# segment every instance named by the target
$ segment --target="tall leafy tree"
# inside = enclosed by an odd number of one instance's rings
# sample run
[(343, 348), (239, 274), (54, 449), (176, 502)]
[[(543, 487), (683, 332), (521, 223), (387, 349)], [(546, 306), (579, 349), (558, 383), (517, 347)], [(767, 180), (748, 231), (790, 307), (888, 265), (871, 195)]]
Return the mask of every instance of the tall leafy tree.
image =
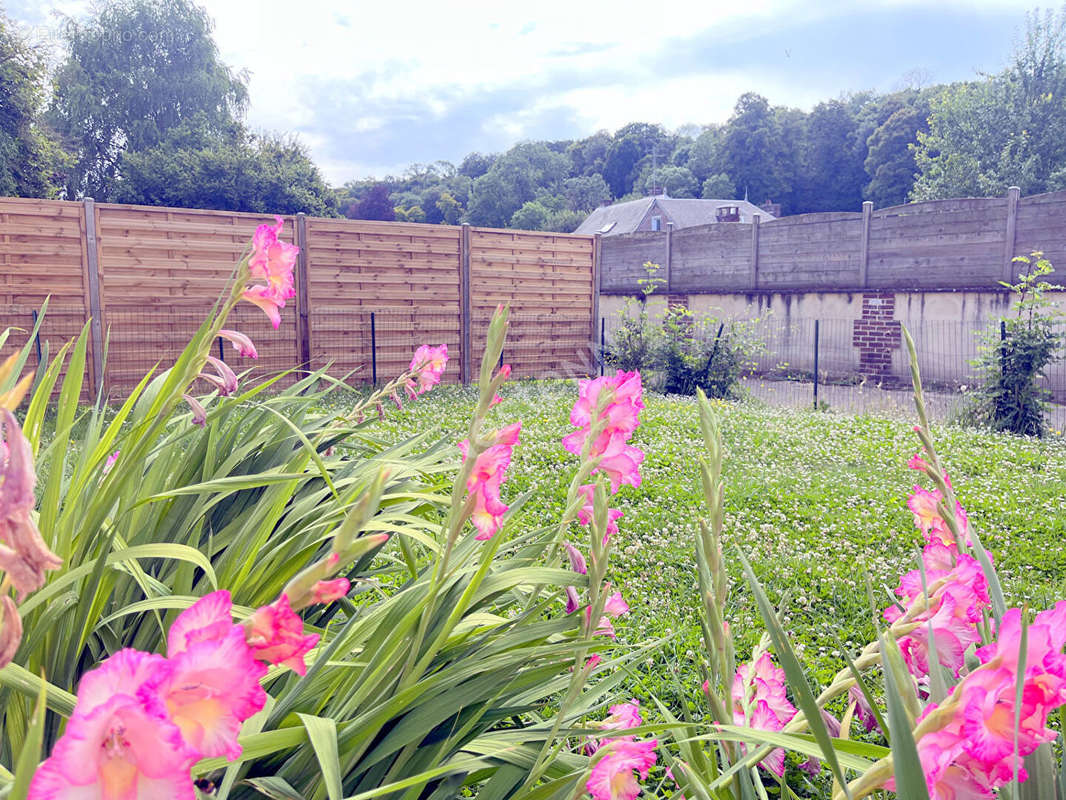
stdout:
[(469, 221), (474, 225), (503, 226), (509, 224), (512, 216), (525, 203), (533, 200), (544, 190), (554, 195), (569, 172), (570, 159), (564, 154), (552, 150), (544, 142), (522, 142), (498, 157), (486, 173), (474, 181), (468, 208)]
[(670, 197), (681, 198), (693, 198), (698, 196), (700, 187), (695, 177), (688, 168), (669, 165), (653, 168), (649, 165), (642, 173), (635, 187), (640, 193), (647, 195), (663, 191)]
[(914, 184), (917, 168), (914, 151), (917, 144), (917, 133), (927, 131), (928, 105), (903, 105), (874, 130), (867, 140), (867, 155), (863, 166), (870, 179), (863, 191), (864, 197), (880, 208), (905, 203)]
[(268, 213), (306, 213), (319, 216), (332, 216), (337, 214), (336, 198), (301, 144), (288, 137), (248, 135), (239, 126), (224, 132), (216, 131), (199, 115), (168, 131), (158, 145), (122, 154), (112, 195), (118, 202)]
[(931, 199), (955, 196), (1001, 194), (1010, 184), (1018, 185), (1027, 194), (1046, 190), (1050, 176), (1066, 165), (1066, 8), (1057, 13), (1031, 14), (1026, 32), (1007, 71), (986, 80), (947, 88), (933, 100), (928, 132), (919, 132), (916, 159), (919, 175), (912, 191), (913, 199)]
[(195, 116), (212, 131), (225, 132), (237, 121), (248, 99), (244, 80), (223, 63), (212, 35), (212, 23), (205, 11), (190, 0), (110, 0), (84, 22), (68, 19), (63, 30), (67, 54), (57, 71), (48, 118), (73, 154), (73, 164), (64, 184), (67, 198), (89, 195), (108, 200), (114, 194), (119, 165), (126, 151), (141, 151), (158, 146), (172, 129)]
[(818, 211), (857, 211), (861, 205), (863, 184), (867, 181), (864, 167), (865, 147), (856, 145), (857, 123), (850, 106), (839, 99), (817, 104), (806, 119), (806, 138), (799, 189), (793, 211), (800, 213)]
[(766, 99), (754, 93), (745, 93), (738, 100), (733, 113), (723, 132), (718, 163), (719, 169), (731, 177), (739, 194), (757, 202), (772, 199), (776, 200), (791, 192), (792, 188), (788, 166), (788, 153), (783, 136), (781, 122), (771, 109)]
[(355, 207), (349, 215), (357, 219), (391, 221), (395, 219), (394, 206), (390, 198), (388, 188), (384, 183), (375, 183), (363, 199), (357, 203)]
[(600, 174), (594, 174), (590, 176), (582, 176), (569, 178), (564, 181), (562, 194), (566, 199), (569, 209), (575, 211), (591, 211), (602, 205), (609, 203), (611, 199), (610, 189)]
[(41, 53), (28, 44), (4, 15), (0, 12), (0, 196), (49, 197), (57, 191), (57, 172), (62, 166), (63, 154), (40, 120), (43, 100), (44, 60)]

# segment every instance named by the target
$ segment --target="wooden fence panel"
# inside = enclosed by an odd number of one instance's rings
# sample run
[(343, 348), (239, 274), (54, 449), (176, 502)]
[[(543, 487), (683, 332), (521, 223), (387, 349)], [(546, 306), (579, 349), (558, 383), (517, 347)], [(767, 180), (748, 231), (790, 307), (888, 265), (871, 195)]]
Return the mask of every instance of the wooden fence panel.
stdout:
[(377, 377), (383, 382), (406, 369), (419, 344), (448, 344), (450, 360), (444, 379), (458, 381), (460, 352), (459, 258), (460, 236), (459, 227), (335, 219), (307, 218), (310, 326), (312, 338), (312, 365), (334, 364), (335, 375), (359, 370), (360, 380), (369, 380), (372, 369), (370, 311), (375, 313)]
[[(112, 393), (121, 396), (136, 384), (147, 370), (158, 364), (162, 370), (170, 366), (203, 321), (247, 249), (257, 225), (274, 223), (273, 216), (212, 211), (99, 204), (100, 266), (102, 293), (109, 338), (107, 374)], [(254, 361), (240, 358), (229, 344), (212, 351), (237, 371), (254, 368), (258, 375), (271, 374), (296, 367), (298, 359), (295, 343), (295, 305), (291, 300), (281, 313), (281, 328), (275, 331), (261, 310), (245, 302), (237, 306), (228, 325), (252, 337), (260, 357)], [(285, 218), (281, 238), (291, 242), (294, 235), (293, 218)]]
[[(257, 225), (274, 223), (272, 216), (202, 210), (0, 198), (0, 326), (32, 327), (32, 310), (50, 293), (54, 300), (41, 337), (53, 350), (80, 331), (86, 320), (91, 283), (99, 286), (100, 311), (108, 341), (107, 385), (112, 399), (121, 397), (152, 368), (167, 369), (207, 315), (245, 252)], [(464, 320), (460, 274), (465, 251), (460, 227), (305, 217), (302, 241), (308, 269), (299, 281), (309, 324), (304, 330), (296, 325), (296, 301), (285, 306), (280, 331), (273, 330), (263, 312), (249, 304), (238, 304), (228, 325), (251, 336), (260, 354), (258, 361), (242, 361), (227, 343), (214, 344), (211, 351), (239, 372), (249, 368), (267, 374), (296, 367), (303, 351), (316, 367), (332, 362), (334, 374), (358, 373), (355, 381), (385, 381), (406, 369), (418, 344), (448, 344), (451, 361), (445, 380), (459, 379)], [(594, 237), (473, 228), (465, 252), (470, 262), (471, 308), (464, 321), (480, 356), (487, 319), (498, 303), (511, 303), (514, 313), (508, 353), (518, 376), (544, 373), (545, 364), (570, 375), (591, 371)], [(284, 217), (281, 239), (296, 240), (296, 217)]]
[(477, 372), (489, 319), (498, 304), (510, 303), (513, 323), (503, 355), (517, 378), (583, 373), (592, 371), (590, 350), (593, 324), (591, 303), (594, 244), (593, 237), (508, 230), (472, 228), (470, 238), (473, 369)]
[[(14, 328), (0, 359), (24, 345), (33, 329), (35, 314), (48, 298), (49, 309), (41, 325), (38, 346), (32, 350), (26, 369), (36, 369), (38, 349), (46, 360), (57, 352), (64, 343), (77, 337), (88, 319), (88, 284), (81, 204), (38, 199), (2, 198), (0, 202), (0, 309), (0, 330)], [(89, 400), (93, 385), (91, 376), (82, 395), (83, 400)], [(89, 357), (86, 369), (91, 372), (93, 360)]]

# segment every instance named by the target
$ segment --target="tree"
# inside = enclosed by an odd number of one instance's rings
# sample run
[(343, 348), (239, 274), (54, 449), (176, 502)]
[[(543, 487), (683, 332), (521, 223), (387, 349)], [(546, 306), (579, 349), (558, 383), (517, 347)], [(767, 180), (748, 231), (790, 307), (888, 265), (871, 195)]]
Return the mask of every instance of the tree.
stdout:
[(401, 222), (420, 223), (426, 221), (426, 215), (421, 206), (416, 204), (405, 208), (399, 206), (394, 209), (395, 219)]
[(589, 212), (602, 205), (609, 203), (611, 199), (610, 189), (600, 174), (576, 177), (566, 179), (563, 184), (563, 195), (566, 199), (568, 209), (576, 211)]
[(791, 209), (798, 213), (817, 211), (858, 211), (862, 201), (862, 188), (866, 181), (864, 165), (865, 147), (856, 147), (857, 124), (854, 116), (845, 102), (834, 100), (817, 104), (806, 119), (806, 141), (802, 158), (802, 175), (796, 205)]
[(485, 174), (491, 167), (496, 157), (490, 154), (488, 155), (477, 152), (470, 152), (463, 160), (458, 168), (458, 173), (466, 176), (473, 180), (478, 178)]
[(267, 213), (306, 213), (319, 216), (337, 215), (337, 200), (303, 147), (296, 139), (273, 136), (252, 136), (239, 128), (221, 133), (212, 130), (200, 115), (170, 130), (157, 146), (123, 153), (112, 193), (117, 202)]
[(509, 227), (521, 230), (545, 230), (552, 211), (539, 201), (530, 201), (525, 203), (513, 214), (509, 223)]
[(41, 124), (40, 117), (42, 105), (45, 66), (43, 56), (24, 41), (7, 18), (0, 12), (0, 196), (49, 197), (57, 192), (57, 171), (62, 169), (64, 154)]
[(674, 148), (674, 142), (661, 125), (646, 123), (630, 123), (617, 131), (605, 159), (603, 175), (615, 197), (620, 197), (633, 191), (635, 182), (639, 176), (645, 159), (665, 164)]
[(769, 199), (779, 199), (792, 191), (788, 166), (788, 155), (782, 136), (781, 123), (771, 110), (766, 99), (754, 93), (746, 93), (738, 99), (734, 112), (723, 133), (719, 161), (721, 169), (733, 178), (737, 191), (757, 202)]
[(724, 173), (720, 173), (707, 178), (702, 185), (701, 197), (705, 199), (735, 199), (735, 187), (729, 176)]
[(572, 165), (572, 175), (577, 176), (591, 176), (602, 175), (608, 151), (612, 142), (612, 137), (607, 131), (601, 130), (589, 137), (574, 142), (568, 147), (567, 152), (571, 159)]
[(928, 132), (919, 133), (915, 159), (920, 174), (911, 193), (915, 200), (967, 195), (1000, 195), (1010, 185), (1018, 185), (1024, 194), (1045, 191), (1050, 176), (1066, 164), (1066, 7), (1058, 13), (1030, 14), (1024, 39), (1015, 52), (1011, 65), (1002, 73), (982, 81), (946, 89), (933, 101)]
[(870, 179), (864, 189), (864, 198), (873, 202), (880, 208), (905, 203), (915, 181), (916, 166), (914, 149), (917, 145), (917, 133), (927, 131), (928, 110), (915, 106), (903, 106), (893, 113), (884, 123), (877, 127), (867, 140), (868, 153), (863, 166)]
[(501, 226), (507, 225), (516, 211), (526, 202), (534, 200), (541, 191), (555, 192), (568, 174), (570, 163), (568, 156), (551, 150), (544, 142), (522, 142), (500, 156), (486, 173), (474, 181), (468, 208), (468, 216), (472, 225)]
[(543, 195), (536, 200), (525, 203), (515, 212), (510, 221), (510, 227), (515, 229), (566, 232), (572, 232), (585, 219), (585, 214), (566, 208), (566, 199), (560, 196)]
[(462, 207), (452, 194), (446, 189), (440, 196), (436, 202), (436, 207), (441, 216), (442, 222), (449, 225), (454, 225), (458, 223), (462, 214)]
[(395, 218), (394, 207), (389, 195), (388, 187), (382, 183), (375, 183), (363, 199), (354, 207), (354, 219), (393, 221)]
[(699, 181), (705, 181), (717, 172), (719, 153), (723, 130), (721, 126), (712, 125), (706, 127), (696, 138), (690, 150), (688, 161), (686, 165)]
[(70, 199), (87, 194), (104, 200), (112, 197), (120, 162), (125, 151), (145, 151), (160, 144), (170, 130), (196, 115), (210, 131), (227, 132), (239, 118), (248, 99), (244, 80), (223, 63), (212, 37), (212, 24), (205, 11), (190, 0), (111, 0), (84, 24), (68, 19), (63, 30), (67, 53), (65, 61), (58, 67), (48, 119), (74, 155), (73, 164), (66, 177), (65, 194)]
[(656, 168), (646, 168), (639, 179), (636, 186), (637, 190), (646, 195), (656, 194), (663, 190), (669, 197), (683, 198), (693, 198), (697, 196), (698, 186), (696, 178), (688, 168), (667, 165)]

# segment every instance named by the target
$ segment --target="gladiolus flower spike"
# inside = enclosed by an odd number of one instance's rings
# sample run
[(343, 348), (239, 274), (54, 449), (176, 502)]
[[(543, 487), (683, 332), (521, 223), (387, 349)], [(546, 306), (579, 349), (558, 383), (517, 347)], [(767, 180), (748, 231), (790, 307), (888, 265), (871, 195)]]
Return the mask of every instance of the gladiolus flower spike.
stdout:
[(597, 471), (601, 471), (610, 477), (612, 493), (616, 493), (622, 485), (639, 486), (641, 480), (639, 469), (644, 459), (643, 451), (627, 443), (639, 424), (638, 414), (644, 407), (640, 372), (624, 372), (620, 370), (615, 375), (579, 381), (579, 397), (572, 409), (570, 422), (579, 429), (564, 437), (562, 441), (566, 450), (576, 455), (582, 455), (588, 438), (594, 426), (593, 415), (597, 413), (601, 392), (610, 391), (610, 399), (599, 413), (595, 422), (602, 425), (602, 430), (589, 445), (588, 458), (598, 460)]
[(275, 226), (259, 225), (253, 237), (253, 251), (247, 263), (251, 277), (266, 283), (247, 286), (239, 297), (258, 306), (266, 313), (275, 329), (280, 327), (280, 309), (284, 308), (287, 299), (295, 297), (294, 277), (293, 272), (299, 248), (279, 240), (278, 236), (284, 227), (284, 222), (280, 216), (275, 216)]

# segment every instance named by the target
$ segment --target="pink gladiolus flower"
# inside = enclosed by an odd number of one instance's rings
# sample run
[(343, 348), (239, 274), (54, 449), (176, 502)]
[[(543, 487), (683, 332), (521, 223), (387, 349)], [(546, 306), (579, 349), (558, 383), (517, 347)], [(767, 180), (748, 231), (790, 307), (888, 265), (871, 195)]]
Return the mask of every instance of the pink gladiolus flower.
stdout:
[(606, 423), (603, 430), (589, 448), (588, 458), (599, 459), (596, 471), (603, 471), (611, 478), (611, 493), (616, 493), (622, 485), (640, 486), (639, 468), (644, 458), (643, 452), (627, 443), (639, 423), (638, 414), (644, 408), (640, 372), (627, 373), (620, 370), (614, 376), (579, 381), (579, 397), (571, 411), (570, 422), (580, 429), (562, 438), (564, 449), (581, 456), (592, 425), (592, 414), (596, 411), (601, 391), (607, 390), (612, 393), (611, 400), (599, 416)]
[(406, 382), (405, 387), (409, 395), (413, 398), (418, 396), (439, 384), (448, 362), (447, 344), (442, 344), (436, 347), (425, 345), (418, 347), (409, 365), (409, 371), (417, 371), (417, 375)]
[(305, 655), (317, 644), (320, 637), (316, 634), (303, 635), (303, 621), (291, 608), (287, 596), (283, 594), (272, 604), (258, 608), (248, 620), (247, 640), (256, 658), (271, 664), (280, 664), (291, 668), (300, 675), (306, 675)]
[[(930, 491), (914, 485), (914, 490), (907, 500), (908, 507), (913, 513), (916, 527), (926, 536), (927, 542), (955, 546), (954, 537), (936, 506), (942, 499), (942, 495), (938, 490)], [(972, 545), (968, 533), (968, 517), (961, 505), (956, 500), (956, 521), (967, 545)]]
[(280, 241), (278, 237), (284, 227), (284, 220), (275, 214), (275, 226), (259, 225), (253, 237), (253, 253), (249, 261), (249, 268), (253, 277), (266, 280), (269, 286), (278, 291), (283, 298), (287, 299), (295, 296), (294, 277), (293, 272), (299, 250), (297, 246)]
[(144, 690), (150, 680), (170, 671), (171, 665), (163, 657), (127, 649), (120, 651), (83, 676), (79, 687), (77, 703), (63, 735), (56, 744), (51, 755), (34, 774), (28, 794), (29, 800), (73, 800), (77, 798), (99, 798), (103, 800), (139, 800), (143, 798), (169, 798), (173, 800), (193, 800), (194, 792), (190, 771), (197, 755), (183, 740), (181, 731), (168, 717), (166, 709), (152, 692)]
[[(953, 710), (946, 723), (918, 738), (918, 750), (932, 800), (955, 800), (959, 798), (993, 798), (996, 789), (1012, 781), (1016, 771), (1020, 782), (1028, 777), (1021, 765), (1022, 759), (1057, 736), (1046, 724), (1051, 713), (1066, 702), (1066, 656), (1061, 652), (1066, 644), (1066, 602), (1060, 602), (1054, 608), (1039, 613), (1028, 627), (1027, 643), (1015, 750), (1015, 719), (1022, 623), (1020, 609), (1008, 609), (1000, 622), (996, 641), (976, 650), (983, 666), (967, 675), (944, 704), (943, 711)], [(923, 718), (938, 708), (934, 703), (925, 710)]]
[(15, 603), (9, 595), (5, 594), (0, 597), (0, 668), (4, 667), (14, 659), (21, 641), (23, 630), (22, 622)]
[(285, 306), (285, 300), (269, 286), (255, 285), (247, 288), (241, 293), (241, 299), (252, 303), (264, 311), (274, 328), (279, 329), (281, 322), (280, 309)]
[(658, 743), (655, 739), (641, 742), (622, 740), (612, 740), (602, 748), (603, 756), (597, 761), (586, 783), (586, 788), (595, 800), (633, 800), (640, 792), (640, 785), (634, 777), (635, 771), (642, 780), (646, 779), (651, 766), (656, 763), (657, 757), (655, 751)]
[(188, 394), (183, 394), (182, 397), (188, 405), (192, 413), (192, 418), (191, 420), (194, 425), (203, 426), (206, 424), (206, 418), (207, 412), (201, 403), (194, 397)]
[(217, 371), (217, 376), (201, 372), (199, 376), (216, 386), (221, 396), (229, 396), (235, 393), (238, 388), (238, 380), (236, 375), (233, 371), (224, 361), (213, 356), (207, 356), (207, 362)]
[[(609, 715), (606, 719), (589, 723), (590, 727), (594, 727), (609, 731), (617, 731), (640, 727), (644, 723), (640, 712), (639, 701), (635, 699), (629, 702), (610, 706)], [(587, 755), (592, 755), (608, 743), (601, 737), (590, 737), (584, 749)], [(635, 737), (630, 735), (612, 737), (609, 741), (633, 741)]]
[[(592, 635), (604, 635), (614, 638), (615, 634), (611, 618), (616, 618), (628, 612), (629, 608), (619, 591), (608, 596), (604, 606), (604, 615), (600, 617), (598, 626)], [(587, 626), (591, 619), (591, 606), (585, 606), (585, 620)]]
[[(798, 711), (787, 699), (784, 671), (776, 666), (768, 652), (764, 652), (751, 664), (742, 664), (735, 675), (731, 691), (734, 724), (767, 731), (781, 731)], [(760, 762), (761, 766), (780, 777), (784, 774), (784, 749), (776, 749)]]
[(864, 693), (857, 686), (853, 686), (849, 691), (848, 697), (849, 701), (855, 703), (855, 712), (856, 716), (867, 732), (869, 732), (879, 727), (876, 716)]
[[(581, 525), (590, 525), (594, 515), (594, 504), (593, 500), (595, 484), (587, 484), (579, 487), (578, 492), (584, 496), (584, 504), (578, 512), (578, 519)], [(604, 535), (604, 544), (618, 532), (617, 521), (623, 516), (623, 512), (617, 509), (609, 508), (607, 512), (607, 523)]]
[(13, 414), (5, 408), (0, 407), (0, 529), (0, 567), (15, 588), (19, 602), (29, 593), (41, 587), (45, 581), (45, 572), (62, 566), (62, 560), (48, 548), (30, 514), (35, 504), (34, 489), (36, 482), (31, 445), (22, 432)]
[(587, 574), (587, 565), (583, 554), (572, 544), (564, 541), (563, 546), (568, 556), (572, 570), (581, 574)]
[(316, 582), (312, 589), (312, 602), (322, 604), (332, 602), (347, 595), (351, 588), (350, 581), (346, 578), (342, 577), (330, 580), (324, 580)]
[(234, 349), (237, 350), (240, 356), (257, 359), (258, 355), (257, 351), (251, 339), (246, 335), (238, 331), (227, 329), (223, 329), (218, 332), (218, 336), (231, 342)]
[(106, 458), (103, 470), (103, 474), (107, 474), (113, 467), (120, 455), (121, 450), (116, 450)]
[(580, 606), (580, 599), (575, 587), (571, 586), (566, 586), (565, 593), (567, 600), (565, 609), (565, 613), (569, 615), (577, 611)]
[(908, 462), (907, 465), (910, 469), (920, 471), (927, 471), (929, 467), (922, 457), (920, 453), (915, 453)]
[(299, 250), (296, 246), (281, 241), (277, 238), (284, 226), (282, 218), (275, 215), (276, 225), (259, 225), (253, 237), (253, 252), (248, 263), (251, 276), (267, 282), (247, 287), (240, 297), (262, 308), (276, 330), (280, 325), (280, 309), (284, 307), (286, 300), (295, 296), (293, 270)]
[[(494, 444), (478, 455), (467, 481), (467, 491), (474, 500), (471, 522), (479, 532), (474, 539), (489, 540), (502, 526), (502, 519), (509, 507), (502, 502), (499, 494), (506, 470), (509, 466), (513, 447), (519, 443), (518, 437), (521, 427), (520, 422), (505, 427), (496, 432)], [(458, 444), (465, 462), (470, 446), (466, 440)]]
[(242, 722), (264, 707), (266, 695), (259, 683), (267, 668), (256, 660), (247, 642), (244, 628), (231, 622), (232, 605), (228, 591), (219, 591), (204, 596), (177, 618), (168, 635), (168, 660), (170, 669), (152, 677), (145, 689), (156, 694), (165, 705), (170, 717), (179, 728), (186, 743), (201, 757), (227, 756), (232, 761), (242, 753), (237, 738)]
[[(896, 592), (906, 610), (902, 611), (894, 605), (885, 610), (883, 616), (890, 624), (902, 620), (923, 623), (913, 631), (899, 638), (898, 642), (909, 670), (918, 678), (929, 673), (929, 631), (931, 626), (940, 663), (958, 675), (964, 664), (964, 652), (969, 645), (980, 639), (977, 627), (982, 618), (982, 611), (990, 605), (986, 579), (978, 562), (968, 555), (958, 554), (953, 568), (945, 568), (952, 552), (934, 542), (923, 551), (925, 570), (925, 584), (923, 588), (921, 571), (914, 570), (902, 576)], [(926, 586), (929, 592), (928, 606), (922, 611), (917, 610), (918, 600), (924, 601)]]

